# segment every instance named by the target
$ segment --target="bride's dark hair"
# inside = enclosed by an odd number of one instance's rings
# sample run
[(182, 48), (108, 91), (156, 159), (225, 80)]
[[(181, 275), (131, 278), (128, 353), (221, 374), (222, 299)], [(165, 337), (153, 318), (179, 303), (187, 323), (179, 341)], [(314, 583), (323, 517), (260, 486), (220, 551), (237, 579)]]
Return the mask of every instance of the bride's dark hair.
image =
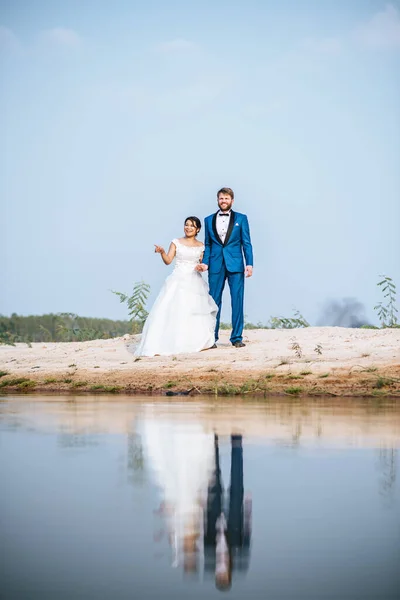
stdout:
[(199, 218), (195, 216), (190, 216), (185, 219), (184, 223), (186, 226), (187, 221), (192, 221), (192, 222), (198, 230), (198, 232), (200, 231), (202, 226)]

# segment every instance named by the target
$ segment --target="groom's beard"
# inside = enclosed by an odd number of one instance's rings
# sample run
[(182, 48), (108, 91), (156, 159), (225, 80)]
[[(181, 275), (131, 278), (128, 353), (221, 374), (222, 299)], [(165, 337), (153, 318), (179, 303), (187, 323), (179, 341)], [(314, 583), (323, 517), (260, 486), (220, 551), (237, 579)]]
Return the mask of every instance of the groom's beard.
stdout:
[(219, 209), (220, 210), (224, 212), (227, 212), (231, 210), (233, 202), (232, 204), (232, 201), (229, 205), (223, 208), (218, 203)]

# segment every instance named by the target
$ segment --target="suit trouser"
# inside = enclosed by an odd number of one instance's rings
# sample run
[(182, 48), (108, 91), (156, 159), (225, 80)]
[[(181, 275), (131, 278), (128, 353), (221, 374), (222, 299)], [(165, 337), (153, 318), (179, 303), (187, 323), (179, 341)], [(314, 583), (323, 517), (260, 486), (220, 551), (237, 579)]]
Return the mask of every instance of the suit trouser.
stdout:
[(205, 534), (205, 544), (211, 546), (215, 546), (216, 542), (216, 521), (223, 511), (223, 490), (219, 457), (219, 452), (218, 437), (215, 433), (214, 438), (214, 468), (209, 482), (207, 500), (207, 510)]
[[(229, 502), (227, 526), (228, 541), (231, 547), (241, 547), (243, 540), (243, 499), (244, 495), (243, 478), (243, 460), (242, 435), (233, 434), (231, 437), (231, 475), (229, 495)], [(206, 524), (205, 533), (205, 544), (215, 546), (216, 540), (216, 522), (221, 513), (225, 512), (223, 498), (224, 492), (222, 483), (219, 456), (218, 436), (215, 434), (214, 445), (214, 469), (211, 475), (208, 488)]]
[(243, 477), (243, 460), (242, 435), (231, 435), (231, 442), (232, 446), (231, 453), (231, 475), (229, 501), (228, 526), (228, 539), (230, 547), (238, 547), (242, 546), (243, 536), (243, 500), (244, 496)]
[(217, 342), (219, 332), (222, 296), (226, 281), (227, 279), (230, 290), (232, 314), (232, 332), (230, 338), (230, 342), (242, 341), (242, 335), (244, 323), (244, 272), (231, 273), (223, 266), (220, 272), (216, 273), (209, 273), (208, 278), (210, 293), (218, 307), (215, 332), (215, 339)]

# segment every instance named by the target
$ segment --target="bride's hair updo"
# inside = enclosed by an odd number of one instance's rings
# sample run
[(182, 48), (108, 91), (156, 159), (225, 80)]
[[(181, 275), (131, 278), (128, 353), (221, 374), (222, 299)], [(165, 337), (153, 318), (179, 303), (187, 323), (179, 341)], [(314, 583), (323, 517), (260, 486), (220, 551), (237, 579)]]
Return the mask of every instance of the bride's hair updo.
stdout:
[(198, 232), (200, 231), (202, 226), (199, 218), (195, 216), (190, 216), (185, 219), (184, 223), (186, 226), (187, 221), (191, 221), (195, 226), (198, 230)]

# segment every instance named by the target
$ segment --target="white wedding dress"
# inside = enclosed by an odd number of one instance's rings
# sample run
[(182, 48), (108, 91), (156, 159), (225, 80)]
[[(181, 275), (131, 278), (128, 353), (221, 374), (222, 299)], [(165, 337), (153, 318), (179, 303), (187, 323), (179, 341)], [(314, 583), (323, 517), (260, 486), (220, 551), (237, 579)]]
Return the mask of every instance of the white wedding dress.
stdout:
[(136, 356), (170, 355), (197, 352), (211, 347), (215, 342), (214, 332), (218, 307), (208, 292), (208, 287), (199, 272), (195, 271), (195, 267), (199, 262), (201, 256), (204, 251), (204, 246), (198, 247), (187, 246), (178, 240), (173, 239), (176, 249), (175, 267), (172, 273), (166, 280), (149, 314), (144, 326), (140, 343), (135, 352)]

